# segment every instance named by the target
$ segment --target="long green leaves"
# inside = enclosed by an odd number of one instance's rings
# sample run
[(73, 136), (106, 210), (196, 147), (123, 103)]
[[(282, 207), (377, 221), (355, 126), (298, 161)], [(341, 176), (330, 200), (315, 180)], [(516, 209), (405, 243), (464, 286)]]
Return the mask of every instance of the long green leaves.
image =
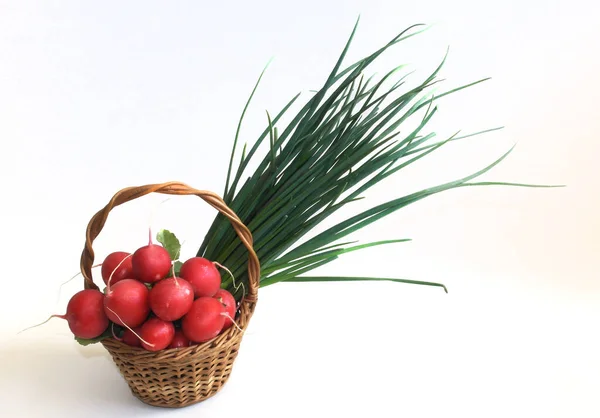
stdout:
[[(267, 127), (246, 154), (246, 144), (238, 168), (233, 172), (233, 162), (243, 116), (256, 90), (256, 85), (245, 107), (237, 129), (228, 169), (224, 199), (251, 230), (262, 270), (261, 286), (287, 281), (360, 280), (384, 280), (445, 287), (441, 284), (399, 279), (332, 277), (308, 277), (303, 274), (336, 259), (346, 253), (377, 245), (396, 243), (404, 240), (390, 240), (352, 246), (342, 239), (401, 208), (437, 193), (459, 187), (479, 185), (501, 185), (532, 186), (497, 182), (469, 183), (499, 163), (508, 153), (479, 171), (463, 178), (390, 200), (349, 217), (317, 233), (331, 216), (344, 207), (349, 207), (372, 187), (450, 142), (491, 131), (485, 131), (460, 137), (456, 135), (441, 141), (431, 143), (435, 133), (422, 133), (437, 111), (435, 103), (441, 98), (484, 81), (484, 79), (434, 95), (431, 90), (445, 61), (445, 57), (437, 68), (418, 85), (401, 92), (408, 74), (402, 75), (394, 82), (393, 78), (401, 72), (402, 66), (393, 69), (376, 82), (372, 76), (365, 81), (363, 74), (372, 62), (394, 45), (417, 34), (410, 32), (416, 25), (401, 33), (372, 54), (343, 69), (342, 65), (356, 31), (356, 26), (326, 81), (297, 113), (279, 134), (277, 124), (299, 97), (294, 97), (272, 120), (267, 112)], [(226, 219), (217, 215), (197, 254), (225, 264), (239, 280), (247, 281), (246, 270), (247, 252)], [(261, 157), (257, 154), (260, 144), (269, 137), (268, 149)], [(250, 160), (255, 161), (257, 168), (243, 179)], [(238, 297), (230, 278), (224, 276), (223, 283)]]

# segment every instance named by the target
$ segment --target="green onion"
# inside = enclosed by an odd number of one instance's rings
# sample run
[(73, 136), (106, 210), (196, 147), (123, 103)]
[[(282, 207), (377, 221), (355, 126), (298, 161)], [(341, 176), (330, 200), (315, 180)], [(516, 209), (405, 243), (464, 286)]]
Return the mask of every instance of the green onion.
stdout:
[[(398, 43), (421, 32), (414, 29), (423, 25), (412, 25), (374, 53), (340, 70), (357, 28), (356, 24), (349, 39), (326, 82), (297, 113), (281, 132), (275, 126), (298, 99), (298, 94), (273, 118), (267, 114), (268, 125), (251, 147), (244, 145), (237, 169), (233, 173), (233, 165), (243, 118), (264, 73), (260, 75), (240, 118), (232, 150), (223, 198), (250, 229), (254, 238), (254, 246), (261, 263), (261, 286), (285, 282), (383, 280), (441, 287), (446, 290), (443, 284), (390, 278), (307, 276), (303, 274), (330, 262), (346, 253), (365, 248), (402, 242), (407, 239), (381, 241), (352, 246), (352, 242), (342, 242), (344, 238), (403, 207), (440, 192), (461, 187), (494, 185), (540, 187), (544, 186), (498, 182), (472, 182), (504, 159), (511, 150), (477, 172), (463, 178), (393, 199), (358, 213), (307, 239), (306, 237), (341, 208), (351, 206), (365, 191), (450, 142), (492, 131), (498, 128), (461, 136), (457, 135), (432, 143), (435, 133), (422, 133), (437, 110), (436, 102), (441, 98), (486, 80), (481, 80), (438, 94), (431, 91), (445, 60), (419, 86), (401, 91), (409, 74), (402, 75), (389, 89), (384, 89), (384, 84), (393, 80), (403, 67), (394, 68), (375, 83), (374, 76), (365, 80), (364, 72), (379, 56)], [(226, 218), (217, 214), (196, 255), (217, 261), (229, 268), (237, 279), (247, 283), (247, 252)], [(224, 275), (223, 284), (239, 299), (242, 295), (240, 286), (236, 291), (230, 277)], [(262, 156), (258, 155), (258, 148), (268, 136), (269, 150)], [(246, 173), (250, 161), (258, 161), (258, 166), (252, 173)]]

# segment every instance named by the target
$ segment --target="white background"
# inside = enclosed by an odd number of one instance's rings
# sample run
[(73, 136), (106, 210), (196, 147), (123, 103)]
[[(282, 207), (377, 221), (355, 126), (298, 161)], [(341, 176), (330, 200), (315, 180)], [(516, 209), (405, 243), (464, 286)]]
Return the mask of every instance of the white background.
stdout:
[[(8, 417), (157, 416), (245, 417), (365, 416), (392, 417), (599, 417), (600, 380), (598, 321), (600, 317), (599, 251), (600, 220), (599, 161), (598, 2), (580, 0), (535, 2), (427, 1), (307, 1), (299, 2), (68, 2), (0, 1), (0, 155), (3, 276), (0, 309), (0, 415)], [(369, 192), (365, 206), (463, 176), (486, 165), (516, 143), (513, 154), (483, 179), (568, 185), (562, 189), (473, 188), (450, 191), (409, 206), (353, 236), (361, 241), (410, 237), (414, 241), (346, 256), (322, 269), (320, 273), (390, 276), (444, 282), (450, 294), (436, 288), (388, 283), (279, 284), (260, 291), (259, 303), (229, 382), (219, 395), (199, 405), (175, 411), (149, 407), (134, 399), (102, 346), (78, 347), (60, 319), (17, 336), (18, 331), (64, 310), (69, 297), (82, 287), (81, 279), (68, 283), (57, 300), (59, 285), (77, 272), (87, 221), (121, 187), (178, 179), (199, 188), (222, 192), (230, 150), (239, 114), (261, 69), (274, 56), (243, 127), (242, 140), (252, 142), (266, 125), (265, 109), (274, 114), (292, 95), (321, 87), (360, 13), (362, 19), (347, 64), (373, 51), (409, 25), (422, 22), (434, 27), (386, 54), (366, 75), (407, 63), (420, 81), (439, 61), (449, 45), (451, 54), (441, 75), (446, 89), (491, 75), (491, 81), (438, 102), (440, 110), (430, 127), (442, 136), (504, 125), (504, 130), (447, 147)], [(151, 195), (115, 210), (95, 246), (99, 257), (117, 249), (132, 250), (144, 244), (151, 210), (164, 198)], [(170, 228), (185, 241), (184, 256), (193, 256), (215, 212), (197, 199), (175, 198), (158, 207), (152, 226)]]

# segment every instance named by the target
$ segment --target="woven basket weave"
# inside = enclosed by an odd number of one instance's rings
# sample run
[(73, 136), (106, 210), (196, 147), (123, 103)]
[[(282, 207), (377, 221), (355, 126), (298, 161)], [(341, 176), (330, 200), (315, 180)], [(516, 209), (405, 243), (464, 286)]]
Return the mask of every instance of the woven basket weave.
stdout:
[[(134, 395), (146, 404), (163, 407), (183, 407), (202, 401), (216, 394), (228, 380), (242, 340), (243, 332), (233, 326), (212, 340), (198, 345), (180, 349), (170, 349), (154, 352), (130, 346), (111, 338), (103, 340), (102, 344), (110, 354)], [(81, 269), (84, 279), (84, 288), (98, 289), (92, 279), (91, 269), (94, 259), (93, 242), (102, 229), (111, 210), (115, 207), (129, 201), (154, 192), (171, 195), (197, 195), (229, 219), (241, 241), (248, 250), (248, 268), (249, 286), (246, 296), (242, 299), (236, 321), (241, 329), (245, 330), (254, 311), (256, 303), (260, 271), (259, 261), (253, 247), (253, 242), (251, 233), (238, 217), (217, 194), (209, 191), (197, 190), (177, 181), (160, 184), (156, 184), (126, 188), (116, 193), (106, 206), (95, 214), (88, 224), (85, 245), (81, 258)]]

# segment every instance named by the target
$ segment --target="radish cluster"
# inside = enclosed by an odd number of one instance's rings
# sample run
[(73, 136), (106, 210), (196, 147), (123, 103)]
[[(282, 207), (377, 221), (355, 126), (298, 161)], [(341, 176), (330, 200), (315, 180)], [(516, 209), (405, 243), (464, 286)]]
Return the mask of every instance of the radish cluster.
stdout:
[(102, 263), (102, 278), (106, 285), (104, 292), (90, 289), (79, 291), (69, 301), (66, 314), (54, 316), (66, 319), (73, 334), (79, 339), (96, 339), (108, 334), (130, 346), (139, 347), (152, 351), (185, 347), (210, 340), (234, 324), (237, 304), (232, 294), (221, 287), (221, 276), (214, 263), (202, 257), (193, 257), (184, 262), (176, 275), (171, 255), (164, 246), (150, 243), (132, 253), (119, 251), (109, 254)]

